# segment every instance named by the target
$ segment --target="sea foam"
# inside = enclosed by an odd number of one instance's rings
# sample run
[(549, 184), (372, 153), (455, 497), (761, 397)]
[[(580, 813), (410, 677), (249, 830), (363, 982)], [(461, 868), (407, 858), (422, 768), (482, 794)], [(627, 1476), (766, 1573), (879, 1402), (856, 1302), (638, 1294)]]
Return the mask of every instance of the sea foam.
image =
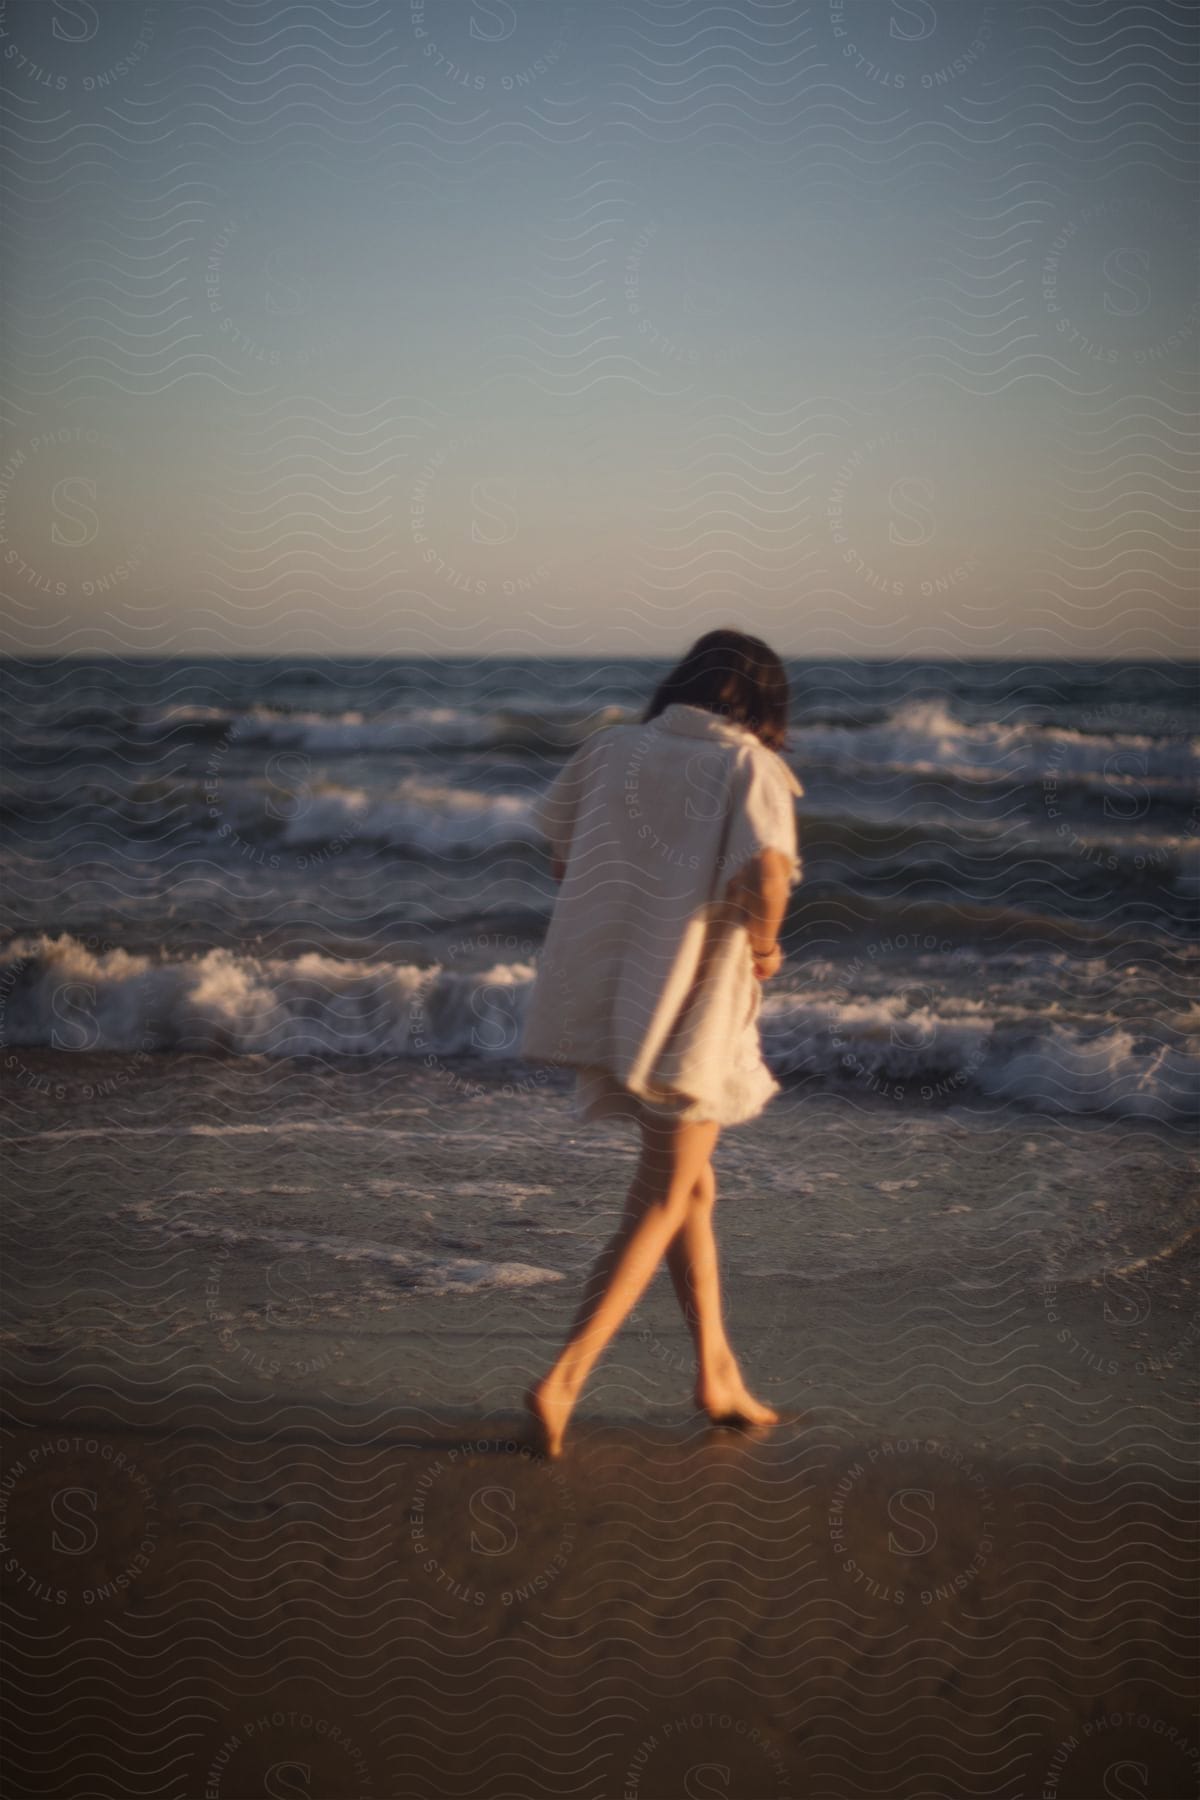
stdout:
[[(273, 960), (217, 949), (189, 958), (155, 958), (115, 949), (97, 953), (70, 936), (14, 939), (0, 953), (0, 1055), (10, 1060), (19, 1046), (35, 1046), (68, 1055), (96, 1051), (184, 1051), (284, 1057), (376, 1056), (499, 1063), (516, 1059), (534, 964), (520, 959), (480, 969), (345, 960), (316, 953)], [(1148, 1036), (1108, 1018), (1070, 1025), (1050, 1015), (929, 990), (914, 1007), (912, 995), (861, 997), (842, 993), (773, 994), (764, 1000), (762, 1030), (765, 1058), (778, 1076), (894, 1099), (989, 1099), (1056, 1114), (1114, 1113), (1164, 1120), (1188, 1118), (1200, 1097), (1200, 1058), (1185, 1034), (1164, 1025)]]

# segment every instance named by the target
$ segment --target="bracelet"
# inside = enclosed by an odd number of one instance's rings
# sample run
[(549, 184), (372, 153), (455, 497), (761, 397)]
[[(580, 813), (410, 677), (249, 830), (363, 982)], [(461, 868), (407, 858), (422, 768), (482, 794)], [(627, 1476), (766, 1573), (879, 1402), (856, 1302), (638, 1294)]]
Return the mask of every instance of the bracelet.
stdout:
[(774, 953), (778, 946), (778, 939), (766, 950), (757, 950), (751, 943), (750, 947), (756, 960), (764, 960)]

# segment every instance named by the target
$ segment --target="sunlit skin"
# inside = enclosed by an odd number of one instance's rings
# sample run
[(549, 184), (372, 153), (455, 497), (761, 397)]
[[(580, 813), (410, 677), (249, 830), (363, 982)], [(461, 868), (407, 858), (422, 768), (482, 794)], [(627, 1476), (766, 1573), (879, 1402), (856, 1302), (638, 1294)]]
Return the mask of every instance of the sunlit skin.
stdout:
[[(721, 1128), (716, 1123), (646, 1123), (641, 1124), (642, 1148), (618, 1229), (592, 1268), (565, 1346), (548, 1374), (526, 1394), (526, 1403), (537, 1424), (545, 1455), (560, 1456), (567, 1424), (591, 1369), (643, 1294), (664, 1257), (696, 1350), (698, 1366), (696, 1404), (716, 1421), (747, 1427), (775, 1424), (779, 1415), (748, 1392), (725, 1331), (713, 1219), (717, 1185), (710, 1160)], [(741, 905), (752, 945), (773, 943), (781, 923), (788, 893), (786, 860), (776, 851), (768, 851), (749, 866), (729, 896)], [(755, 973), (761, 981), (777, 972), (782, 959), (777, 947), (767, 956), (755, 956)], [(564, 867), (556, 863), (553, 873), (560, 880)]]

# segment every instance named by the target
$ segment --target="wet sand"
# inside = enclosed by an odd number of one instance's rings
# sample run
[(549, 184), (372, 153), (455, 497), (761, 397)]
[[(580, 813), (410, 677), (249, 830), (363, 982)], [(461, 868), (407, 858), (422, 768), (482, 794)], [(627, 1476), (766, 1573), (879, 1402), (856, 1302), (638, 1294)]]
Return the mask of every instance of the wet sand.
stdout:
[(1014, 1800), (1092, 1800), (1109, 1793), (1189, 1800), (1200, 1768), (1192, 1706), (1197, 1644), (1195, 1489), (1183, 1476), (1057, 1459), (986, 1461), (949, 1439), (842, 1441), (801, 1415), (760, 1439), (693, 1424), (639, 1429), (583, 1419), (561, 1464), (533, 1455), (520, 1418), (351, 1412), (193, 1400), (136, 1429), (117, 1429), (77, 1399), (69, 1423), (16, 1426), (8, 1432), (3, 1514), (9, 1657), (23, 1710), (10, 1716), (6, 1794), (43, 1796), (333, 1797), (634, 1800), (1007, 1796)]
[[(535, 1088), (512, 1100), (500, 1075), (472, 1066), (479, 1090), (465, 1098), (447, 1068), (300, 1066), (176, 1057), (141, 1070), (96, 1106), (11, 1092), (15, 1136), (4, 1152), (9, 1190), (4, 1367), (15, 1392), (40, 1400), (45, 1379), (82, 1385), (84, 1405), (129, 1390), (113, 1422), (144, 1422), (143, 1394), (170, 1389), (186, 1407), (197, 1390), (223, 1398), (232, 1417), (247, 1402), (319, 1400), (332, 1409), (403, 1405), (502, 1416), (562, 1341), (587, 1272), (615, 1228), (636, 1152), (628, 1126), (572, 1130), (561, 1091)], [(1144, 1122), (1064, 1121), (995, 1109), (908, 1108), (877, 1099), (785, 1092), (750, 1126), (724, 1134), (717, 1150), (717, 1225), (729, 1330), (751, 1382), (773, 1405), (805, 1411), (844, 1443), (931, 1433), (999, 1458), (1045, 1453), (1084, 1463), (1110, 1457), (1177, 1470), (1193, 1445), (1200, 1321), (1200, 1238), (1195, 1225), (1196, 1159), (1192, 1140)], [(588, 1383), (585, 1411), (611, 1421), (686, 1426), (694, 1358), (667, 1275), (662, 1271)], [(112, 1078), (111, 1059), (80, 1059), (97, 1086)]]
[(789, 1096), (718, 1148), (719, 1220), (730, 1328), (752, 1384), (786, 1416), (765, 1439), (711, 1430), (689, 1407), (693, 1358), (669, 1282), (661, 1275), (593, 1374), (561, 1465), (534, 1457), (514, 1402), (563, 1337), (585, 1272), (615, 1224), (633, 1146), (620, 1132), (571, 1135), (556, 1095), (531, 1092), (516, 1109), (495, 1083), (465, 1101), (443, 1071), (246, 1068), (180, 1060), (132, 1078), (99, 1115), (26, 1096), (8, 1161), (5, 1461), (0, 1516), (10, 1678), (4, 1794), (71, 1800), (468, 1800), (1109, 1800), (1193, 1800), (1197, 1788), (1195, 1399), (1198, 1278), (1190, 1146), (1157, 1129)]

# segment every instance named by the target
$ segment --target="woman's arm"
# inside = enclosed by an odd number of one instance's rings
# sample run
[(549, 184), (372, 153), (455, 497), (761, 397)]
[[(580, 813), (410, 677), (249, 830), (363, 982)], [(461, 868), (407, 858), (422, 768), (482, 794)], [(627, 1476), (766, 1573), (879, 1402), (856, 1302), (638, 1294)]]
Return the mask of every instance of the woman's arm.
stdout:
[(739, 910), (758, 964), (770, 975), (776, 972), (782, 959), (777, 949), (778, 934), (785, 916), (790, 889), (791, 859), (780, 851), (768, 848), (747, 863), (730, 884), (726, 896)]

